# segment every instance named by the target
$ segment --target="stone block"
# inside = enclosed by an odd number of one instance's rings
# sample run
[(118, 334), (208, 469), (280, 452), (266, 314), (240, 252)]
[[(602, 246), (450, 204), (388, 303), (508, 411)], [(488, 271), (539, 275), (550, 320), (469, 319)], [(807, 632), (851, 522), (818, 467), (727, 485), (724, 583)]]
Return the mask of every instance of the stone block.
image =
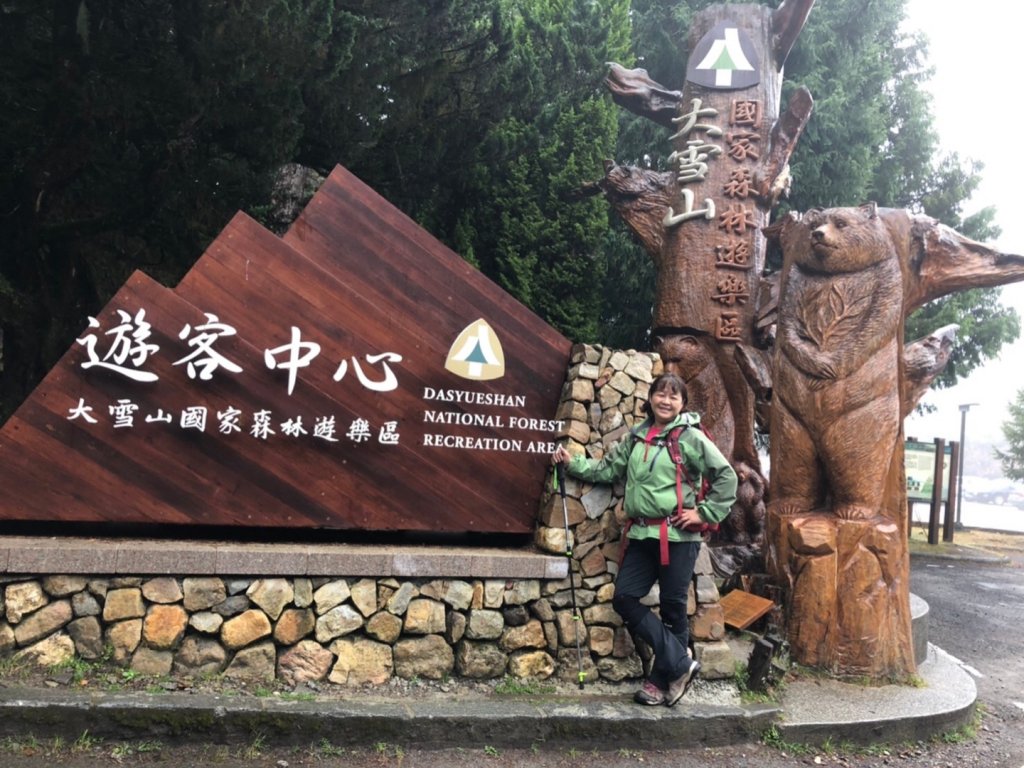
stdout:
[(343, 573), (350, 576), (377, 576), (391, 573), (392, 556), (390, 551), (384, 549), (374, 550), (357, 550), (335, 547), (327, 549), (309, 551), (306, 574), (320, 574)]
[(394, 668), (396, 676), (406, 679), (419, 678), (434, 679), (442, 679), (450, 674), (454, 668), (454, 652), (442, 636), (436, 635), (427, 635), (420, 638), (404, 639), (397, 642), (394, 647)]
[(403, 631), (409, 634), (436, 634), (443, 633), (446, 628), (444, 604), (436, 601), (424, 598), (418, 598), (411, 601), (405, 614)]
[(590, 651), (599, 656), (607, 656), (612, 655), (615, 644), (615, 630), (609, 627), (603, 626), (595, 626), (589, 632), (589, 647)]
[(387, 602), (386, 607), (389, 612), (396, 615), (403, 615), (407, 609), (412, 599), (418, 595), (418, 590), (411, 582), (403, 582), (399, 588), (390, 598)]
[(141, 647), (133, 654), (130, 664), (130, 668), (139, 674), (157, 677), (169, 675), (172, 669), (173, 661), (173, 654), (169, 651)]
[(353, 604), (364, 617), (368, 617), (375, 613), (378, 608), (377, 591), (377, 585), (375, 580), (371, 579), (362, 579), (351, 586), (351, 593), (350, 597)]
[(245, 593), (251, 601), (260, 608), (273, 620), (278, 619), (285, 606), (292, 602), (294, 595), (293, 587), (287, 579), (279, 578), (259, 579), (252, 583)]
[(281, 614), (275, 625), (273, 633), (274, 639), (279, 643), (286, 646), (295, 644), (314, 631), (316, 624), (316, 617), (312, 609), (286, 609)]
[(597, 603), (583, 610), (583, 614), (584, 622), (589, 626), (600, 624), (616, 627), (623, 624), (622, 618), (614, 610), (610, 604), (606, 603)]
[(524, 605), (541, 597), (540, 581), (533, 579), (521, 580), (513, 582), (511, 587), (506, 589), (504, 595), (504, 604), (509, 605)]
[(268, 641), (238, 651), (225, 671), (224, 676), (228, 678), (267, 683), (274, 681), (276, 669), (276, 651), (273, 643)]
[(689, 625), (690, 633), (695, 640), (710, 641), (721, 640), (725, 638), (725, 621), (724, 610), (719, 603), (699, 605), (694, 615), (689, 618)]
[(227, 660), (227, 653), (219, 643), (211, 639), (192, 636), (188, 636), (184, 640), (175, 655), (172, 668), (174, 676), (195, 677), (218, 674), (223, 670)]
[(49, 599), (44, 591), (40, 582), (34, 580), (8, 585), (5, 590), (5, 605), (7, 621), (13, 624), (19, 623), (24, 616), (40, 608), (48, 603)]
[(95, 541), (63, 538), (59, 540), (43, 539), (31, 539), (9, 549), (7, 573), (74, 573), (79, 574), (110, 573), (114, 572), (116, 554), (115, 550), (96, 546)]
[(71, 599), (73, 612), (77, 616), (99, 616), (101, 612), (101, 607), (95, 596), (86, 590), (73, 595)]
[(45, 606), (23, 619), (24, 620), (13, 629), (18, 645), (25, 646), (35, 642), (63, 628), (73, 617), (73, 611), (69, 600), (61, 600)]
[(526, 648), (546, 648), (546, 639), (541, 621), (533, 620), (524, 626), (505, 628), (499, 641), (499, 647), (504, 651), (510, 652)]
[(102, 616), (105, 622), (116, 622), (124, 619), (137, 618), (144, 616), (146, 612), (145, 605), (140, 589), (133, 587), (129, 588), (113, 589), (108, 592), (105, 599)]
[(249, 598), (245, 595), (233, 595), (216, 604), (212, 607), (212, 611), (226, 619), (240, 614), (249, 609), (251, 605)]
[(564, 386), (561, 395), (561, 401), (571, 400), (582, 403), (587, 404), (593, 401), (595, 392), (593, 381), (584, 379), (575, 379), (567, 382)]
[(24, 660), (43, 668), (54, 667), (67, 662), (74, 658), (75, 648), (73, 640), (66, 634), (62, 632), (50, 636), (18, 652), (14, 658), (18, 661)]
[(293, 687), (303, 683), (323, 680), (329, 672), (335, 655), (314, 641), (310, 640), (304, 640), (279, 654), (277, 664), (277, 676), (280, 680)]
[(261, 610), (251, 609), (225, 622), (220, 631), (221, 640), (228, 649), (233, 650), (245, 647), (256, 641), (271, 635), (272, 629), (269, 618)]
[(570, 367), (567, 378), (571, 380), (576, 379), (595, 381), (600, 377), (600, 370), (594, 363), (582, 362), (580, 364)]
[(581, 502), (584, 508), (587, 518), (594, 520), (602, 517), (612, 503), (612, 490), (610, 486), (606, 484), (598, 484), (593, 486), (581, 497)]
[(735, 673), (736, 664), (734, 655), (728, 643), (724, 641), (701, 642), (697, 640), (694, 644), (695, 657), (701, 664), (701, 677), (710, 680), (731, 678)]
[(473, 679), (491, 679), (505, 676), (509, 656), (492, 643), (480, 642), (465, 640), (458, 645), (455, 655), (456, 671), (460, 676)]
[(206, 634), (215, 634), (219, 631), (224, 622), (224, 618), (217, 613), (206, 611), (191, 614), (189, 621), (189, 626), (201, 633)]
[(401, 634), (402, 624), (402, 619), (386, 611), (382, 611), (370, 617), (366, 624), (366, 634), (370, 637), (378, 640), (389, 645), (394, 643)]
[(601, 548), (595, 548), (580, 560), (580, 570), (583, 575), (587, 577), (591, 577), (607, 572), (607, 563), (606, 558)]
[[(149, 607), (143, 625), (143, 637), (146, 643), (150, 648), (158, 650), (167, 650), (175, 648), (184, 636), (188, 624), (189, 616), (180, 605), (155, 604)], [(171, 665), (168, 660), (168, 670)]]
[(613, 656), (603, 657), (596, 662), (597, 670), (601, 678), (615, 682), (642, 677), (643, 671), (640, 659), (636, 655), (626, 658), (621, 658)]
[(143, 597), (150, 602), (161, 604), (172, 604), (183, 600), (183, 593), (177, 579), (170, 577), (161, 577), (145, 581), (141, 587)]
[(344, 638), (334, 642), (331, 646), (331, 651), (338, 658), (330, 672), (329, 681), (341, 685), (381, 685), (387, 682), (392, 676), (395, 664), (392, 647), (386, 644), (364, 639), (352, 639)]
[[(639, 354), (631, 356), (623, 371), (631, 379), (649, 384), (653, 381), (653, 362), (650, 356), (643, 354)], [(646, 399), (646, 392), (644, 396)]]
[(123, 620), (107, 626), (105, 632), (106, 642), (113, 648), (113, 661), (118, 664), (126, 664), (138, 646), (141, 641), (143, 623), (141, 619)]
[(696, 599), (699, 604), (712, 603), (717, 603), (721, 597), (714, 579), (712, 577), (704, 575), (697, 575), (695, 579)]
[(471, 611), (468, 616), (468, 622), (466, 630), (466, 637), (475, 640), (498, 639), (504, 629), (504, 618), (502, 613), (495, 610), (484, 609)]
[(325, 643), (335, 638), (355, 631), (364, 625), (364, 619), (361, 614), (349, 605), (345, 604), (337, 606), (318, 618), (315, 627), (315, 637), (318, 642)]
[(474, 593), (474, 588), (472, 584), (463, 580), (454, 580), (449, 582), (442, 598), (442, 600), (456, 610), (465, 610), (470, 607)]
[(577, 633), (579, 633), (579, 642), (581, 646), (586, 646), (589, 641), (589, 636), (597, 627), (588, 627), (580, 620), (574, 620), (572, 610), (560, 611), (555, 614), (555, 622), (558, 632), (559, 644), (566, 647), (576, 647)]
[(340, 605), (350, 598), (351, 590), (347, 581), (343, 579), (337, 579), (329, 582), (316, 589), (313, 594), (313, 600), (317, 614), (321, 615)]
[(312, 581), (308, 578), (297, 578), (293, 580), (293, 590), (294, 594), (293, 601), (294, 605), (298, 608), (306, 608), (313, 604), (313, 592)]
[(13, 628), (4, 622), (0, 622), (0, 655), (6, 654), (15, 649), (17, 645)]
[(547, 679), (555, 673), (555, 660), (545, 651), (539, 650), (514, 653), (509, 658), (507, 667), (510, 676), (520, 679)]
[(201, 611), (212, 607), (224, 601), (227, 597), (227, 591), (224, 583), (219, 577), (201, 577), (197, 578), (183, 578), (184, 607), (190, 612)]
[(87, 616), (70, 621), (67, 626), (67, 631), (74, 643), (77, 655), (86, 660), (94, 660), (100, 658), (104, 651), (102, 629), (98, 620), (95, 616)]
[(69, 596), (85, 589), (88, 579), (83, 576), (59, 575), (45, 576), (42, 581), (42, 587), (45, 592), (52, 597), (60, 598)]
[(564, 554), (567, 550), (565, 533), (564, 528), (560, 528), (538, 525), (535, 531), (534, 538), (534, 544), (541, 550), (552, 553)]

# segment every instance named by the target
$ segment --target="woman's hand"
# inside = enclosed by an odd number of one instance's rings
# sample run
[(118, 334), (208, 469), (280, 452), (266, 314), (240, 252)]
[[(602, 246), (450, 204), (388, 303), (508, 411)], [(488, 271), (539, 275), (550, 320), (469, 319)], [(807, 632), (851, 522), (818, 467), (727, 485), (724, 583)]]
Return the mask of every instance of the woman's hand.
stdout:
[(680, 512), (675, 512), (670, 516), (669, 521), (673, 526), (681, 529), (690, 526), (699, 526), (705, 522), (700, 516), (696, 508), (685, 508)]
[(571, 455), (563, 446), (558, 446), (552, 455), (552, 464), (560, 464), (567, 465), (571, 459)]

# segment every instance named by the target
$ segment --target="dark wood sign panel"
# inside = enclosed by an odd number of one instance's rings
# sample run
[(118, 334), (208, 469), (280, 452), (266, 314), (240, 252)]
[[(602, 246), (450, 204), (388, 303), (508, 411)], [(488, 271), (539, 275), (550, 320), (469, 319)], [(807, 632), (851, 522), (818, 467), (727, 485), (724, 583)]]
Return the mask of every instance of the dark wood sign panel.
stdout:
[[(337, 168), (284, 238), (279, 238), (242, 213), (237, 215), (173, 291), (136, 272), (90, 326), (68, 352), (0, 431), (0, 520), (348, 529), (372, 531), (523, 533), (531, 532), (557, 424), (553, 422), (571, 343), (341, 167)], [(210, 349), (227, 363), (201, 376)], [(204, 356), (199, 331), (226, 325), (235, 333), (207, 335)], [(142, 372), (154, 381), (135, 381), (124, 371)]]

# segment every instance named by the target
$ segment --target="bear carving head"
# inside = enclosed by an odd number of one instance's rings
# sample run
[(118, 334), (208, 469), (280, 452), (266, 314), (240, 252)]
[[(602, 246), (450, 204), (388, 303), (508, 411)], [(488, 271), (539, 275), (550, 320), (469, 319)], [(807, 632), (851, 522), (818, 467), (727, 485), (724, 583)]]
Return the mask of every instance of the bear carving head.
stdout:
[(705, 345), (695, 335), (681, 334), (673, 334), (664, 336), (655, 337), (655, 348), (662, 359), (665, 372), (677, 374), (688, 383), (696, 377), (711, 363), (712, 357)]
[(830, 274), (858, 272), (897, 255), (890, 234), (875, 205), (871, 203), (858, 207), (822, 209), (811, 209), (804, 214), (800, 222), (810, 240), (804, 246), (795, 250), (795, 261), (804, 271)]

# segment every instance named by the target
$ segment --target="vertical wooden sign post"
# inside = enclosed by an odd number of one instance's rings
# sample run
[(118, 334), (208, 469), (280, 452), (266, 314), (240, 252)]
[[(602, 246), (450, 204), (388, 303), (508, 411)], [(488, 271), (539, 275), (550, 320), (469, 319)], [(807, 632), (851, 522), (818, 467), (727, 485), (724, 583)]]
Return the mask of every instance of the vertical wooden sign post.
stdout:
[(757, 360), (755, 325), (766, 244), (762, 231), (775, 204), (788, 185), (788, 159), (813, 107), (807, 90), (797, 90), (785, 111), (780, 110), (782, 67), (812, 8), (814, 0), (803, 0), (772, 9), (758, 5), (715, 5), (697, 13), (691, 26), (686, 81), (682, 91), (672, 91), (651, 80), (646, 71), (613, 66), (607, 82), (617, 103), (672, 130), (671, 168), (666, 173), (611, 165), (599, 186), (651, 256), (658, 272), (652, 331), (667, 370), (679, 372), (687, 381), (692, 407), (702, 413), (718, 445), (734, 464), (741, 479), (739, 515), (763, 517), (763, 479), (754, 442), (755, 397), (739, 360)]

